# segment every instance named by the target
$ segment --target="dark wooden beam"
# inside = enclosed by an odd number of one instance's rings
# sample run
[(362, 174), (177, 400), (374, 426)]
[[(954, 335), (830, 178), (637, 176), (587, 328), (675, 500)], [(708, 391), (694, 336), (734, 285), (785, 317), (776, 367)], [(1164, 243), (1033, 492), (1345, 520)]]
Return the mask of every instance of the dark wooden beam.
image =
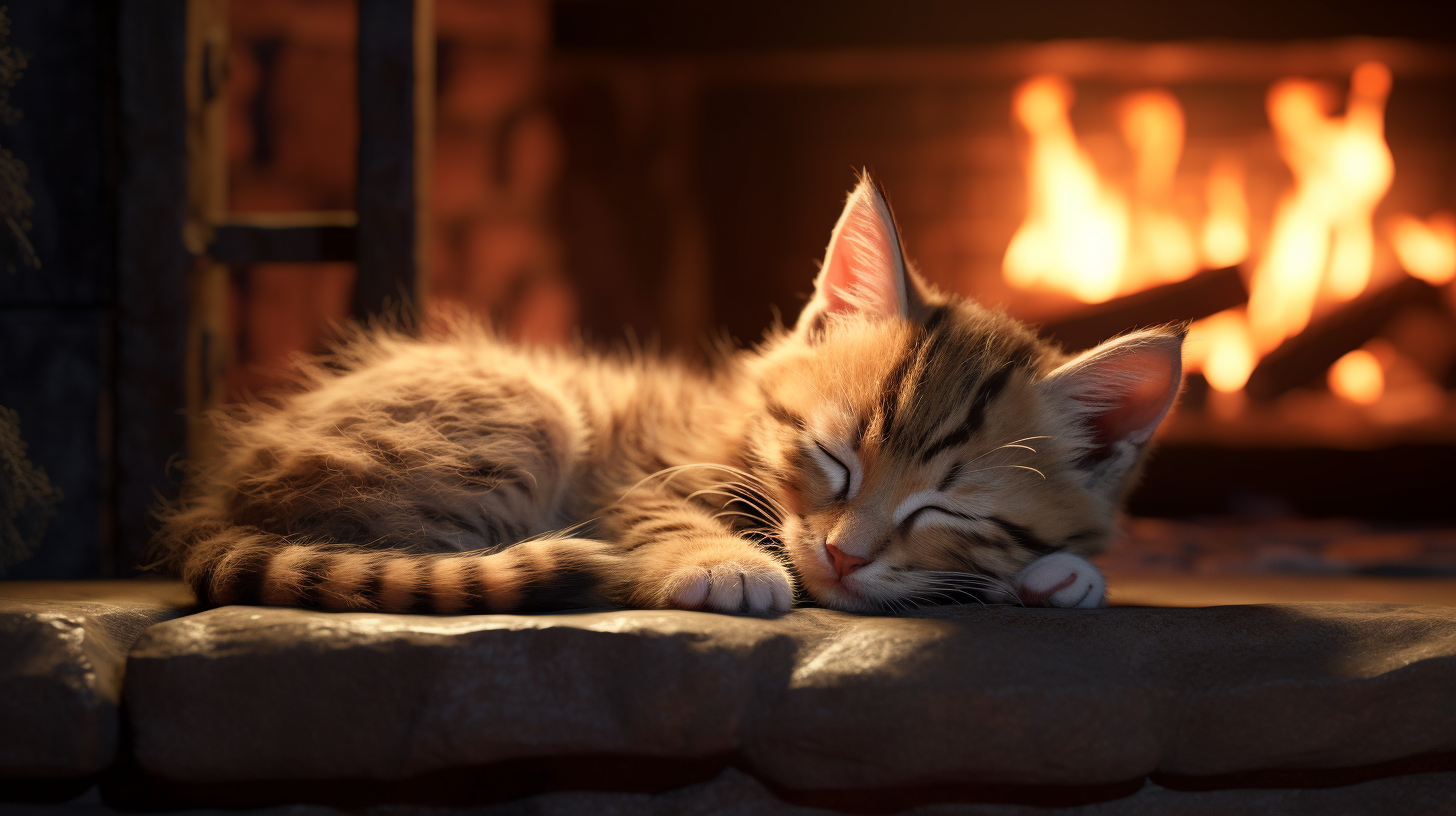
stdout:
[(1083, 350), (1131, 329), (1202, 318), (1247, 302), (1248, 292), (1236, 267), (1202, 272), (1184, 281), (1167, 284), (1081, 309), (1072, 318), (1046, 323), (1041, 333), (1060, 342), (1069, 350)]
[(158, 493), (171, 493), (167, 462), (184, 450), (186, 397), (183, 377), (188, 310), (186, 273), (192, 260), (182, 240), (187, 211), (187, 180), (184, 0), (121, 0), (118, 9), (118, 166), (115, 366), (115, 410), (117, 569), (123, 575), (142, 564), (152, 529), (150, 513)]
[(304, 262), (355, 261), (358, 257), (357, 217), (351, 212), (324, 212), (248, 218), (232, 213), (226, 222), (213, 225), (213, 242), (208, 251), (209, 256), (219, 262), (234, 265), (247, 265), (271, 262)]
[(359, 0), (358, 84), (360, 129), (358, 156), (357, 233), (357, 280), (352, 301), (353, 314), (359, 319), (380, 313), (388, 304), (415, 300), (421, 268), (421, 217), (428, 128), (429, 79), (432, 63), (429, 0)]

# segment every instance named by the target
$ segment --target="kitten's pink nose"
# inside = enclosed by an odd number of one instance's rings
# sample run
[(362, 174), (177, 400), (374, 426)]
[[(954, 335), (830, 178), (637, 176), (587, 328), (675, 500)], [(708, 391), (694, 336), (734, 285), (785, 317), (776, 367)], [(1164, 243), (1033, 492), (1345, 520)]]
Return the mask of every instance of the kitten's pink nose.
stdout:
[(870, 562), (868, 559), (846, 553), (831, 543), (826, 543), (826, 548), (837, 574), (841, 579)]

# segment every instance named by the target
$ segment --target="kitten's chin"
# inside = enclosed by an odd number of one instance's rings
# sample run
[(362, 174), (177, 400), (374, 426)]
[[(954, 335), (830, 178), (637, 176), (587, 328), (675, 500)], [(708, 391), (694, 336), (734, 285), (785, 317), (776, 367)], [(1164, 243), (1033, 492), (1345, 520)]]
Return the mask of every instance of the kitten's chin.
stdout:
[(857, 612), (873, 612), (879, 609), (878, 605), (863, 596), (851, 587), (837, 580), (829, 581), (805, 576), (805, 585), (816, 602), (824, 606), (842, 611)]

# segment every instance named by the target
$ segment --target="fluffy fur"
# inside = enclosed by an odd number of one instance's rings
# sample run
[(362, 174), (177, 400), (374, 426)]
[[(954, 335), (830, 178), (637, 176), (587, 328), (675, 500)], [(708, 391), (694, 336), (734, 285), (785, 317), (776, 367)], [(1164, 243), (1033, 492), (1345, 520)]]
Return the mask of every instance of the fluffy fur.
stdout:
[(256, 603), (399, 612), (534, 611), (605, 604), (760, 612), (786, 609), (798, 598), (841, 609), (891, 611), (919, 603), (972, 599), (1083, 607), (1102, 603), (1102, 579), (1084, 558), (1109, 543), (1114, 515), (1180, 385), (1181, 328), (1138, 331), (1071, 359), (1014, 320), (928, 286), (907, 268), (889, 206), (867, 178), (851, 194), (830, 243), (814, 295), (793, 329), (775, 329), (756, 350), (734, 353), (708, 372), (661, 360), (511, 346), (468, 322), (417, 338), (382, 330), (360, 331), (331, 355), (304, 368), (306, 388), (272, 406), (256, 405), (218, 418), (222, 455), (194, 469), (182, 499), (164, 512), (159, 545), (205, 604)]

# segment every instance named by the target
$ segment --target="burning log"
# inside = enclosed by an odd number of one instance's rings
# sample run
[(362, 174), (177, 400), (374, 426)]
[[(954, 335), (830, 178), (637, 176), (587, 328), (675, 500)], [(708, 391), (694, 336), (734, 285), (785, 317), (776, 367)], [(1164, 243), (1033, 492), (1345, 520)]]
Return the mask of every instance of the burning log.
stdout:
[(1269, 400), (1291, 389), (1321, 381), (1331, 365), (1346, 353), (1361, 346), (1379, 334), (1397, 314), (1412, 306), (1429, 305), (1441, 308), (1440, 290), (1426, 282), (1415, 278), (1406, 278), (1373, 294), (1351, 301), (1312, 323), (1302, 332), (1286, 341), (1259, 362), (1249, 379), (1246, 388), (1248, 394), (1255, 399)]
[(1202, 318), (1246, 302), (1248, 293), (1236, 266), (1199, 273), (1186, 280), (1159, 286), (1088, 307), (1071, 317), (1046, 324), (1042, 333), (1062, 343), (1070, 351), (1085, 349), (1131, 328)]

